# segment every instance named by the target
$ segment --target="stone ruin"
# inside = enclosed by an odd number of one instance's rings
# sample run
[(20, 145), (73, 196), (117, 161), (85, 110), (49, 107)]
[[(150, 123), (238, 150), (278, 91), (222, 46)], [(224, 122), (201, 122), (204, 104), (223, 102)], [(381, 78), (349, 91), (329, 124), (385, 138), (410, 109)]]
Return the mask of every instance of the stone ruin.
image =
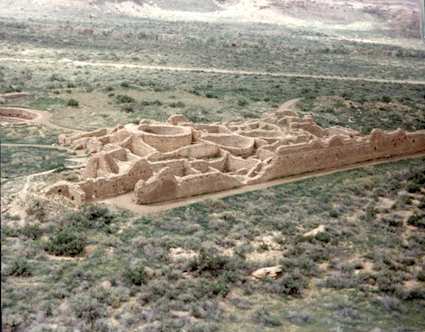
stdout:
[(85, 150), (89, 156), (87, 164), (81, 171), (82, 182), (61, 181), (46, 189), (46, 195), (62, 195), (78, 204), (132, 192), (134, 201), (138, 204), (151, 204), (228, 190), (248, 185), (258, 184), (274, 179), (322, 170), (334, 169), (363, 162), (425, 152), (425, 131), (407, 132), (400, 129), (390, 132), (374, 129), (370, 135), (362, 135), (354, 130), (340, 127), (322, 128), (316, 123), (311, 115), (300, 116), (295, 112), (282, 109), (266, 114), (260, 119), (207, 124), (192, 123), (182, 115), (173, 115), (164, 123), (144, 119), (137, 124), (120, 125), (112, 129), (105, 128), (81, 134), (60, 135), (59, 142), (76, 150)]
[(18, 123), (23, 122), (23, 123), (35, 121), (40, 118), (40, 115), (30, 110), (24, 108), (10, 107), (0, 107), (0, 122), (10, 122), (14, 123), (14, 122)]

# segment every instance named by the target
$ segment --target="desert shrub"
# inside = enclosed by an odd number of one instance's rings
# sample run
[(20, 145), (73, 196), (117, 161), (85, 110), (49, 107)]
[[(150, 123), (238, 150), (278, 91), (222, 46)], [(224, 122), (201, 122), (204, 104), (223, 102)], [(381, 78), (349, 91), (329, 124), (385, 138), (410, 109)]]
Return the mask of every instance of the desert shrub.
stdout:
[(381, 221), (391, 227), (399, 227), (403, 226), (403, 220), (395, 215), (396, 216), (384, 217)]
[(204, 95), (208, 98), (218, 98), (218, 96), (212, 93), (207, 93)]
[(18, 92), (22, 92), (22, 88), (18, 86), (14, 85), (9, 85), (5, 90), (4, 92), (7, 93)]
[(179, 101), (177, 102), (173, 102), (168, 105), (172, 108), (184, 108), (186, 106), (183, 102)]
[(106, 306), (98, 301), (97, 299), (86, 294), (81, 294), (76, 296), (76, 297), (72, 299), (71, 304), (73, 310), (77, 318), (81, 319), (90, 324), (92, 324), (98, 319), (106, 316)]
[(412, 217), (411, 215), (407, 221), (408, 224), (419, 228), (425, 228), (425, 214), (419, 212), (417, 212), (412, 215)]
[(323, 284), (324, 287), (336, 289), (342, 289), (355, 288), (358, 284), (358, 279), (354, 277), (352, 273), (343, 273), (337, 275), (331, 276), (327, 278), (326, 279)]
[(45, 205), (42, 201), (38, 200), (34, 200), (30, 202), (28, 207), (26, 208), (25, 212), (29, 215), (42, 222), (44, 221), (47, 215), (46, 211), (45, 210)]
[(414, 175), (409, 176), (408, 180), (416, 184), (420, 184), (425, 185), (425, 174), (423, 172), (420, 172), (416, 173), (412, 174)]
[(376, 301), (380, 304), (388, 311), (400, 311), (400, 305), (401, 303), (399, 299), (395, 297), (391, 296), (383, 296), (379, 298)]
[(253, 315), (252, 319), (255, 323), (260, 324), (264, 326), (270, 327), (274, 327), (281, 326), (282, 324), (278, 317), (270, 313), (266, 308), (262, 307), (262, 308), (256, 310)]
[(62, 75), (55, 73), (51, 75), (49, 79), (51, 81), (53, 81), (64, 82), (65, 80)]
[(420, 192), (422, 187), (424, 186), (418, 183), (409, 183), (406, 188), (406, 190), (410, 193), (415, 193)]
[(86, 244), (86, 239), (79, 229), (75, 227), (71, 226), (65, 226), (64, 228), (60, 229), (55, 233), (51, 235), (49, 239), (45, 245), (45, 250), (51, 254), (58, 256), (76, 256), (82, 253)]
[(305, 289), (308, 285), (308, 281), (298, 270), (294, 270), (289, 273), (285, 274), (275, 282), (275, 289), (277, 293), (297, 297), (301, 297)]
[(134, 103), (135, 101), (135, 99), (134, 98), (127, 95), (118, 95), (114, 98), (116, 98), (117, 103)]
[(120, 86), (125, 88), (129, 88), (130, 84), (129, 83), (124, 81), (124, 82), (121, 83)]
[(73, 99), (70, 99), (68, 100), (66, 105), (72, 107), (79, 107), (79, 102), (77, 100)]
[(425, 268), (422, 268), (422, 270), (418, 271), (416, 275), (416, 278), (418, 281), (425, 282)]
[(363, 218), (366, 222), (370, 222), (374, 220), (376, 217), (377, 212), (374, 206), (370, 204), (366, 207), (366, 209), (365, 214)]
[(243, 107), (248, 105), (248, 101), (245, 99), (239, 99), (238, 102), (238, 106)]
[(191, 326), (189, 328), (189, 332), (214, 332), (219, 331), (219, 328), (217, 324), (216, 323), (206, 322), (196, 322)]
[(399, 286), (400, 287), (397, 287), (395, 292), (398, 297), (404, 300), (424, 300), (425, 298), (425, 291), (423, 287), (419, 287), (417, 286), (411, 289)]
[(161, 101), (157, 99), (158, 100), (150, 101), (142, 101), (141, 104), (143, 106), (161, 106), (162, 104), (162, 102)]
[(211, 280), (206, 278), (196, 278), (196, 283), (193, 287), (194, 291), (194, 296), (196, 297), (209, 298), (221, 296), (224, 297), (229, 293), (230, 289), (230, 283), (224, 278), (219, 278)]
[(126, 105), (122, 107), (121, 106), (121, 111), (127, 113), (133, 113), (134, 111), (134, 107), (131, 105)]
[(137, 264), (127, 266), (127, 267), (124, 272), (124, 279), (129, 283), (133, 285), (140, 286), (146, 282), (147, 278), (147, 273), (146, 273), (144, 265), (141, 263), (135, 263)]
[(30, 239), (35, 240), (40, 238), (42, 234), (42, 231), (39, 226), (40, 225), (34, 224), (30, 225), (28, 225), (24, 226), (21, 230), (21, 234)]
[(385, 269), (376, 276), (376, 281), (378, 288), (380, 291), (385, 293), (392, 294), (397, 290), (398, 286), (402, 284), (403, 278), (402, 274), (392, 271)]
[(392, 99), (390, 96), (384, 95), (381, 100), (383, 100), (381, 101), (385, 103), (389, 103), (393, 100)]
[(32, 275), (31, 268), (28, 262), (25, 258), (21, 257), (17, 257), (19, 258), (14, 259), (9, 266), (6, 272), (7, 275), (21, 277), (28, 277)]
[(114, 219), (114, 214), (111, 213), (109, 209), (100, 205), (91, 204), (87, 204), (82, 207), (79, 212), (72, 212), (64, 216), (63, 224), (71, 226), (82, 231), (85, 229), (95, 229), (110, 232), (111, 228), (110, 229), (111, 224)]
[(222, 271), (226, 270), (229, 264), (229, 258), (225, 256), (215, 253), (205, 248), (201, 248), (199, 255), (192, 261), (190, 265), (190, 269), (199, 273), (207, 273), (215, 276), (219, 275)]

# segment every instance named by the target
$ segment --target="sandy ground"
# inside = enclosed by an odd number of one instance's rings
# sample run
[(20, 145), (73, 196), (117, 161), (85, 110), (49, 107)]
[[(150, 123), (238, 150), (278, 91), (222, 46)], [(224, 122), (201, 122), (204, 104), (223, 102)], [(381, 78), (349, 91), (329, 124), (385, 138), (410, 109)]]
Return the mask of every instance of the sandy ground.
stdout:
[(273, 72), (253, 71), (235, 70), (215, 68), (193, 67), (180, 67), (170, 66), (148, 65), (143, 65), (127, 63), (97, 62), (78, 61), (69, 59), (63, 59), (58, 61), (57, 59), (39, 59), (2, 57), (0, 60), (2, 62), (35, 63), (48, 63), (55, 64), (59, 63), (70, 64), (77, 66), (108, 67), (119, 68), (133, 68), (141, 70), (167, 71), (188, 72), (198, 72), (224, 74), (235, 75), (258, 76), (286, 77), (293, 78), (307, 78), (327, 80), (358, 81), (381, 83), (402, 84), (421, 85), (425, 85), (425, 80), (405, 80), (385, 79), (365, 77), (333, 76), (335, 75), (314, 75), (286, 72)]

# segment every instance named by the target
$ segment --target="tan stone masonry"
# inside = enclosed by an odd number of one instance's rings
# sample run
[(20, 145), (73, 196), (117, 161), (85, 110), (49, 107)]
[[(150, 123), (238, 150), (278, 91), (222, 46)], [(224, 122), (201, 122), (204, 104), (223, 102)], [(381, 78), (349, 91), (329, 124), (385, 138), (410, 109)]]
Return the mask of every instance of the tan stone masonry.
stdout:
[(209, 124), (194, 124), (181, 115), (172, 115), (166, 124), (143, 119), (139, 124), (120, 125), (112, 129), (105, 128), (90, 132), (69, 136), (61, 135), (58, 142), (76, 149), (82, 149), (90, 154), (86, 167), (81, 171), (82, 181), (75, 183), (61, 181), (46, 189), (46, 195), (62, 195), (79, 204), (96, 199), (103, 199), (134, 191), (133, 200), (139, 204), (150, 204), (233, 189), (247, 185), (257, 184), (274, 179), (317, 171), (338, 168), (367, 161), (425, 152), (425, 131), (407, 132), (399, 129), (388, 133), (375, 128), (370, 135), (361, 135), (354, 130), (340, 127), (322, 128), (316, 124), (311, 114), (301, 117), (296, 112), (280, 109), (275, 112), (264, 115), (262, 119)]

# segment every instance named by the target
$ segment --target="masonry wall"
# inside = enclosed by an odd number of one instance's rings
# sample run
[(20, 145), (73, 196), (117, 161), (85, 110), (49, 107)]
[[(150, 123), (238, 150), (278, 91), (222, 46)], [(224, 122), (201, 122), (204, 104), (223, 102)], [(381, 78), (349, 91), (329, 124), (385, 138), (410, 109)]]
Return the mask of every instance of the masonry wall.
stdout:
[(425, 133), (418, 133), (406, 134), (403, 132), (384, 133), (380, 132), (375, 136), (367, 137), (360, 139), (353, 139), (348, 143), (338, 146), (324, 146), (321, 148), (313, 149), (311, 144), (307, 144), (291, 151), (281, 155), (277, 155), (269, 166), (264, 167), (257, 176), (248, 180), (248, 184), (258, 183), (278, 178), (326, 169), (332, 169), (371, 160), (386, 158), (425, 151)]

